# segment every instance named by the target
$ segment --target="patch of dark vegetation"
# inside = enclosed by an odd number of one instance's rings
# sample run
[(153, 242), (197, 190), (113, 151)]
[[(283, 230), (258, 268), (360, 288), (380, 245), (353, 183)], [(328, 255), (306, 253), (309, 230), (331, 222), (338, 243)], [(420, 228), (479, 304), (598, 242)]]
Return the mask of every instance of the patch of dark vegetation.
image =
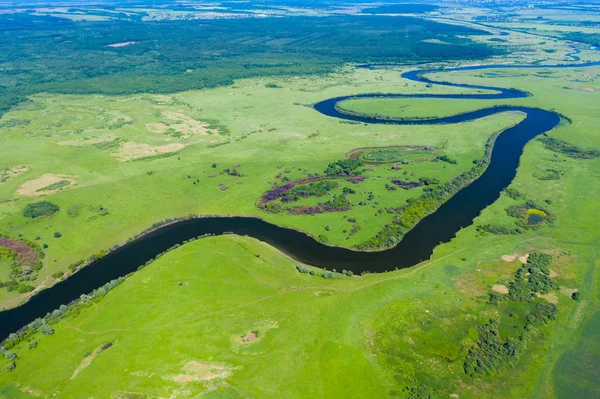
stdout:
[(573, 145), (568, 144), (564, 141), (552, 138), (545, 134), (538, 138), (544, 145), (546, 149), (565, 155), (572, 158), (587, 159), (595, 158), (600, 156), (600, 150), (591, 149), (585, 150)]
[(281, 202), (292, 202), (297, 201), (301, 198), (306, 198), (310, 197), (315, 196), (319, 197), (327, 194), (333, 189), (338, 187), (338, 183), (334, 181), (328, 180), (319, 181), (310, 183), (306, 185), (300, 185), (295, 187), (286, 193), (281, 197)]
[[(515, 336), (502, 340), (499, 332), (500, 322), (496, 320), (490, 320), (487, 324), (478, 327), (478, 338), (474, 346), (470, 348), (464, 363), (464, 372), (474, 378), (493, 376), (514, 366), (523, 352), (525, 351), (530, 333), (535, 327), (545, 325), (554, 320), (558, 317), (558, 307), (550, 303), (539, 302), (538, 293), (546, 294), (559, 288), (550, 277), (550, 267), (553, 257), (548, 254), (535, 252), (530, 254), (526, 264), (516, 271), (513, 279), (509, 284), (509, 293), (505, 295), (494, 292), (489, 293), (488, 304), (499, 305), (505, 301), (517, 302), (532, 305), (524, 305), (524, 317), (513, 326)], [(513, 317), (511, 312), (508, 317)]]
[[(314, 197), (320, 197), (328, 194), (340, 185), (333, 179), (344, 178), (349, 182), (356, 184), (364, 180), (364, 177), (358, 169), (362, 166), (362, 162), (355, 160), (340, 160), (329, 164), (325, 170), (325, 176), (315, 175), (289, 182), (284, 176), (282, 180), (287, 182), (280, 186), (276, 185), (262, 196), (257, 206), (269, 213), (307, 214), (309, 215), (330, 212), (338, 212), (351, 209), (351, 203), (347, 200), (346, 195), (354, 194), (355, 190), (349, 187), (344, 187), (341, 195), (334, 195), (332, 199), (314, 206), (305, 206), (301, 205), (290, 207), (284, 206), (289, 203), (298, 201), (303, 198)], [(290, 173), (287, 169), (284, 173)]]
[(518, 191), (518, 190), (511, 188), (506, 188), (502, 193), (515, 200), (517, 200), (523, 197), (523, 194)]
[[(392, 179), (391, 182), (392, 183), (397, 186), (407, 190), (410, 189), (416, 188), (422, 186), (424, 183), (421, 181), (416, 182), (412, 181), (405, 181), (407, 182), (397, 179)], [(394, 189), (396, 188), (391, 187)]]
[(464, 372), (472, 377), (493, 376), (515, 365), (520, 355), (526, 349), (526, 343), (521, 339), (508, 338), (503, 341), (498, 333), (499, 321), (491, 320), (487, 324), (478, 327), (478, 338), (474, 346), (470, 348), (464, 363)]
[(362, 162), (357, 160), (349, 159), (341, 160), (329, 164), (324, 173), (329, 176), (345, 176), (358, 175), (361, 173), (357, 169), (363, 166)]
[(244, 177), (245, 175), (240, 172), (235, 168), (229, 169), (231, 168), (226, 168), (228, 169), (223, 170), (222, 174), (223, 173), (229, 176), (236, 177)]
[(59, 206), (51, 202), (47, 201), (42, 201), (34, 203), (27, 204), (23, 211), (23, 216), (30, 218), (36, 218), (42, 216), (50, 216), (59, 211), (60, 210)]
[(549, 168), (544, 170), (542, 174), (536, 173), (532, 175), (539, 180), (545, 181), (550, 180), (559, 180), (564, 174), (564, 172), (554, 168)]
[[(331, 72), (335, 68), (347, 62), (396, 62), (440, 61), (462, 59), (482, 59), (504, 51), (469, 39), (468, 35), (484, 35), (488, 32), (463, 26), (447, 24), (409, 17), (349, 16), (318, 18), (306, 17), (218, 19), (204, 21), (205, 28), (199, 30), (197, 21), (139, 21), (83, 22), (22, 12), (0, 15), (0, 36), (5, 56), (0, 58), (1, 75), (19, 74), (21, 84), (4, 87), (0, 103), (0, 114), (36, 92), (119, 95), (139, 93), (169, 93), (232, 84), (234, 79), (256, 76), (289, 76)], [(125, 40), (137, 42), (132, 46), (106, 47)], [(427, 39), (442, 39), (446, 44), (432, 42)]]
[(499, 235), (520, 234), (524, 232), (521, 228), (517, 227), (513, 228), (509, 228), (504, 226), (500, 226), (494, 225), (487, 224), (483, 225), (476, 226), (479, 232), (495, 234)]
[(37, 274), (43, 265), (42, 261), (44, 254), (42, 250), (36, 243), (20, 239), (12, 239), (6, 236), (0, 235), (0, 258), (6, 258), (11, 264), (11, 270), (7, 281), (0, 281), (0, 288), (6, 288), (9, 292), (14, 291), (21, 293), (25, 293), (33, 291), (34, 287), (31, 283), (37, 279)]
[(457, 161), (451, 158), (446, 155), (441, 155), (435, 158), (438, 159), (438, 160), (452, 164), (457, 164)]

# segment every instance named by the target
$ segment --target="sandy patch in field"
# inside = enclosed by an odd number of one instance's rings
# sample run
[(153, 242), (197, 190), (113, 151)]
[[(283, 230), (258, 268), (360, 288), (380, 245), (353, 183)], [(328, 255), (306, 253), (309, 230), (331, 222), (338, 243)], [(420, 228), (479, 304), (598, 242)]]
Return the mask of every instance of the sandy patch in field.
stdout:
[(512, 262), (516, 259), (518, 255), (517, 254), (514, 254), (510, 255), (503, 255), (501, 256), (502, 260), (503, 260), (507, 262)]
[(81, 147), (86, 147), (101, 143), (113, 141), (117, 139), (117, 137), (113, 135), (107, 135), (103, 136), (99, 136), (90, 138), (86, 140), (70, 140), (60, 141), (55, 144), (62, 146)]
[(107, 45), (107, 47), (117, 48), (126, 46), (131, 45), (137, 43), (134, 41), (127, 41), (129, 42), (125, 42), (115, 43)]
[[(53, 193), (72, 186), (76, 183), (76, 177), (67, 175), (57, 174), (45, 174), (35, 179), (28, 181), (21, 185), (18, 191), (18, 194), (28, 196), (39, 196)], [(43, 189), (61, 181), (68, 181), (68, 184), (58, 188), (49, 190), (45, 190)]]
[(181, 149), (185, 148), (185, 144), (176, 143), (159, 146), (152, 146), (148, 144), (137, 143), (131, 142), (127, 142), (116, 152), (112, 154), (114, 156), (122, 162), (126, 162), (132, 160), (180, 151)]
[(509, 289), (504, 285), (500, 284), (495, 284), (494, 286), (493, 284), (492, 290), (495, 292), (503, 294), (507, 294), (509, 293)]
[(98, 355), (112, 346), (112, 343), (108, 343), (102, 345), (98, 347), (89, 355), (83, 359), (75, 370), (70, 378), (70, 380), (74, 379), (79, 373), (89, 366), (94, 359)]
[(17, 166), (5, 168), (2, 170), (0, 170), (0, 183), (2, 183), (8, 180), (13, 177), (17, 176), (28, 171), (30, 169), (28, 166), (22, 165), (21, 166)]
[(186, 384), (192, 382), (209, 382), (215, 380), (221, 380), (230, 377), (233, 373), (234, 368), (231, 365), (222, 363), (210, 362), (189, 361), (182, 369), (182, 374), (172, 375), (165, 378), (181, 384)]
[(549, 277), (552, 278), (557, 277), (558, 275), (554, 270), (550, 269), (550, 272)]
[(556, 304), (558, 303), (558, 298), (556, 294), (557, 293), (553, 293), (543, 294), (537, 293), (537, 297), (542, 298), (548, 301), (549, 303)]
[(244, 342), (254, 342), (258, 339), (257, 335), (253, 332), (251, 332), (246, 334), (240, 339)]
[(172, 129), (182, 134), (182, 138), (188, 138), (193, 135), (202, 136), (216, 133), (219, 131), (209, 128), (209, 123), (204, 123), (188, 116), (180, 112), (165, 112), (161, 115), (175, 123), (170, 124), (160, 123), (149, 123), (144, 126), (153, 133), (162, 134), (166, 133), (171, 129)]
[(518, 258), (521, 263), (526, 264), (529, 256), (529, 254), (524, 254), (526, 255), (521, 256)]

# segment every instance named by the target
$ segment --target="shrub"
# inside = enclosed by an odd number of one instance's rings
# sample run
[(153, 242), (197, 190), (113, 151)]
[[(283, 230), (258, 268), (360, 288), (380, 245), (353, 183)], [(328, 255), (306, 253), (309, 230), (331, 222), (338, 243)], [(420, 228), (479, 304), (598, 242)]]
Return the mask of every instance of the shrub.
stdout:
[(58, 238), (62, 237), (62, 234), (59, 232), (54, 232), (54, 235), (52, 235), (56, 238)]
[(43, 324), (40, 328), (40, 332), (41, 332), (45, 335), (50, 335), (54, 334), (54, 330), (51, 326), (47, 324)]
[(6, 371), (10, 372), (16, 368), (16, 364), (13, 362), (10, 363), (5, 366)]
[(16, 359), (17, 355), (14, 352), (6, 350), (4, 354), (5, 358), (9, 360), (13, 360)]
[(573, 292), (572, 296), (571, 294), (572, 299), (577, 300), (579, 300), (580, 296), (580, 293), (578, 292)]
[(30, 218), (34, 218), (42, 216), (50, 216), (55, 213), (59, 211), (59, 206), (48, 201), (43, 201), (34, 203), (27, 205), (24, 210), (23, 213), (24, 216)]
[(31, 349), (29, 350), (37, 348), (38, 344), (36, 341), (33, 341), (28, 344), (28, 348)]

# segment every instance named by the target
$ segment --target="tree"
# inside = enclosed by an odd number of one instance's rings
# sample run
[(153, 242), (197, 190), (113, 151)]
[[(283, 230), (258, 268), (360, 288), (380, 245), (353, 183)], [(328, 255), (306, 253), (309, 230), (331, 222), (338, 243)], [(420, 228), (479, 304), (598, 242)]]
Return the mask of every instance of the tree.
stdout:
[(578, 300), (579, 300), (580, 297), (580, 293), (576, 291), (577, 292), (573, 292), (571, 297), (573, 298), (571, 299)]
[(50, 335), (54, 334), (54, 330), (50, 325), (46, 324), (45, 324), (40, 327), (40, 331), (45, 335)]

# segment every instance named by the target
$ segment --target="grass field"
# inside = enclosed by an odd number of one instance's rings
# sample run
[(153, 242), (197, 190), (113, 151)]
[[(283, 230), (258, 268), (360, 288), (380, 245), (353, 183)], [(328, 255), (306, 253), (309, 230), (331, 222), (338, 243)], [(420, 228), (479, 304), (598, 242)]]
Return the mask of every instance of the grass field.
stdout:
[[(412, 268), (388, 273), (328, 279), (299, 272), (294, 261), (264, 243), (242, 236), (207, 237), (179, 247), (132, 275), (104, 296), (67, 313), (65, 318), (52, 322), (53, 335), (33, 334), (10, 350), (18, 357), (0, 360), (0, 398), (41, 398), (330, 397), (563, 398), (597, 396), (599, 346), (597, 340), (600, 309), (600, 229), (596, 218), (600, 188), (600, 158), (578, 159), (550, 150), (537, 139), (527, 144), (512, 188), (521, 195), (504, 194), (451, 242), (438, 246), (431, 259)], [(145, 94), (120, 96), (37, 94), (0, 117), (2, 144), (0, 163), (0, 233), (36, 242), (46, 254), (34, 285), (39, 289), (54, 284), (72, 263), (119, 244), (164, 219), (192, 214), (237, 214), (258, 216), (277, 224), (300, 229), (330, 244), (351, 247), (369, 239), (394, 218), (383, 210), (401, 206), (422, 193), (424, 188), (390, 191), (384, 187), (392, 179), (436, 178), (445, 183), (470, 168), (483, 154), (488, 137), (522, 120), (521, 114), (505, 113), (459, 125), (411, 126), (353, 124), (320, 115), (310, 105), (330, 97), (373, 92), (422, 93), (457, 93), (466, 91), (402, 81), (400, 74), (412, 67), (355, 69), (350, 65), (324, 76), (262, 77), (237, 80), (232, 86), (170, 94)], [(499, 104), (523, 105), (555, 110), (571, 118), (548, 135), (583, 149), (600, 149), (597, 109), (600, 67), (553, 70), (541, 69), (469, 71), (431, 74), (430, 78), (461, 83), (518, 88), (534, 94), (529, 98), (500, 101), (399, 99), (354, 99), (341, 104), (349, 110), (395, 117), (444, 116)], [(407, 160), (398, 170), (387, 163), (366, 165), (365, 181), (352, 186), (351, 210), (313, 215), (270, 214), (256, 207), (261, 196), (275, 184), (323, 172), (330, 162), (341, 160), (353, 149), (382, 146), (431, 146), (457, 163)], [(502, 340), (524, 333), (526, 344), (514, 364), (493, 375), (474, 378), (465, 373), (465, 361), (490, 319), (498, 320)], [(508, 288), (525, 255), (540, 251), (554, 255), (550, 274), (557, 287), (529, 302), (487, 303), (491, 293)], [(543, 206), (554, 221), (516, 235), (482, 233), (477, 227), (488, 225), (514, 230), (518, 221), (506, 211), (529, 200)], [(534, 305), (558, 305), (558, 319), (523, 330), (523, 326)], [(27, 204), (45, 199), (61, 207), (51, 217), (27, 218), (22, 213)], [(0, 307), (10, 308), (28, 297), (0, 287)], [(506, 39), (518, 49), (542, 39), (517, 32)], [(559, 61), (570, 45), (556, 41), (547, 62)], [(522, 63), (532, 62), (544, 50), (541, 46), (532, 53), (512, 55)], [(0, 257), (0, 281), (8, 277), (11, 262)], [(350, 184), (342, 183), (323, 197), (327, 200)], [(299, 204), (315, 205), (322, 197), (300, 199)], [(351, 235), (351, 217), (361, 229)], [(594, 54), (581, 52), (582, 60)]]

